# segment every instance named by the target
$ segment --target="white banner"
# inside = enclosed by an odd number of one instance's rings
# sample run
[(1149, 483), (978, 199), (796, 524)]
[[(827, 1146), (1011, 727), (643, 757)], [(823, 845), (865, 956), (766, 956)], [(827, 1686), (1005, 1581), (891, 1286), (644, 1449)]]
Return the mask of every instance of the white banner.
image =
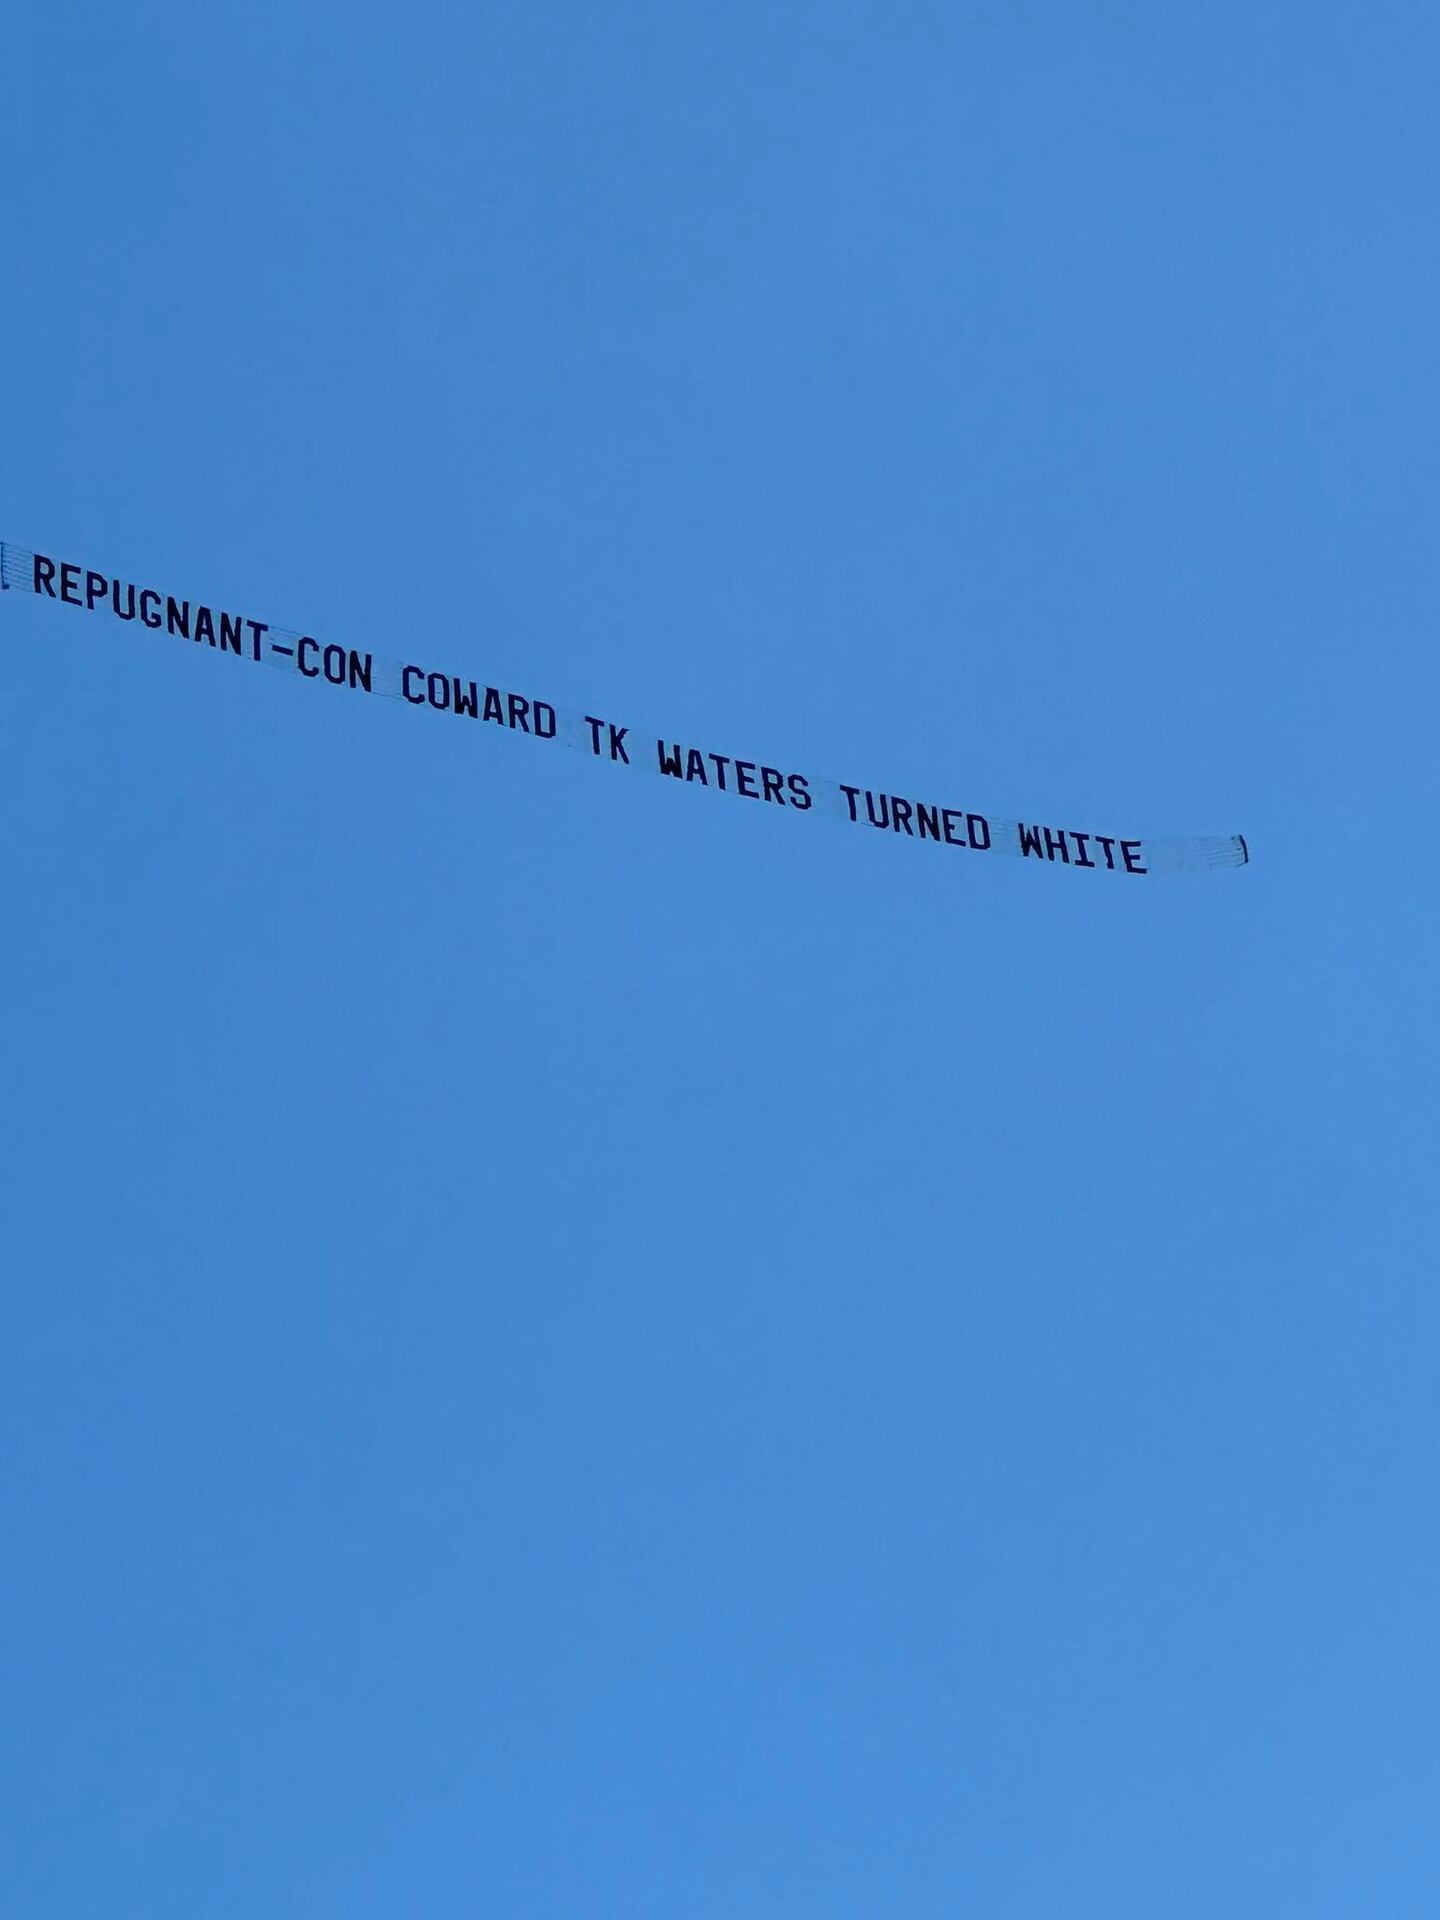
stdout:
[(20, 590), (261, 665), (328, 687), (397, 700), (435, 714), (524, 733), (539, 743), (564, 746), (615, 766), (711, 788), (798, 814), (825, 813), (849, 824), (972, 854), (1004, 855), (1075, 868), (1140, 876), (1243, 866), (1250, 859), (1244, 835), (1180, 838), (1122, 835), (1007, 818), (978, 807), (836, 781), (711, 750), (679, 738), (555, 704), (533, 693), (492, 687), (421, 659), (392, 659), (292, 630), (0, 541), (0, 589)]

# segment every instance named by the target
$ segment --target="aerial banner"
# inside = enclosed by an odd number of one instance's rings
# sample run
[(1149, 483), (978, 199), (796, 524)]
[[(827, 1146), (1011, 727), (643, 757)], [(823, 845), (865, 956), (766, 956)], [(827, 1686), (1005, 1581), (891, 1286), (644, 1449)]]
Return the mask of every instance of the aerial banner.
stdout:
[(0, 541), (0, 589), (22, 591), (196, 645), (244, 663), (271, 667), (327, 688), (401, 701), (430, 715), (523, 733), (543, 747), (565, 746), (613, 767), (709, 788), (798, 815), (827, 814), (846, 824), (973, 855), (1003, 855), (1082, 870), (1140, 876), (1245, 866), (1250, 856), (1243, 834), (1175, 839), (1107, 833), (1000, 816), (976, 804), (878, 789), (711, 750), (686, 739), (558, 705), (529, 690), (499, 688), (436, 665), (428, 658), (391, 659), (117, 577), (92, 567)]

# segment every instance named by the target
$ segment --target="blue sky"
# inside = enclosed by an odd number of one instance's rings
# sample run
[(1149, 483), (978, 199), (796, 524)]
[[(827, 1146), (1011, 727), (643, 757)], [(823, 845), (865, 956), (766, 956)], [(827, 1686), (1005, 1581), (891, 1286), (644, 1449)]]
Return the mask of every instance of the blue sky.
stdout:
[(11, 19), (0, 151), (8, 184), (0, 536), (284, 622), (793, 766), (1041, 818), (1249, 836), (1249, 870), (1153, 883), (959, 859), (542, 755), (534, 745), (289, 681), (12, 593), (0, 600), (1, 1412), (5, 1904), (29, 1918), (516, 1916), (1432, 1915), (1440, 1882), (1433, 981), (1434, 219), (1433, 8), (1241, 6), (180, 5), (158, 1)]

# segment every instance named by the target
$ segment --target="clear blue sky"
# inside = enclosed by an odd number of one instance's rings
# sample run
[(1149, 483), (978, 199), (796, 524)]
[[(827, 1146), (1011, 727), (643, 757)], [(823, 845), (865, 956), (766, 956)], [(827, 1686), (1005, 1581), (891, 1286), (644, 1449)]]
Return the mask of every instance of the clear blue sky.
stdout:
[(1155, 884), (967, 860), (605, 771), (507, 738), (289, 681), (13, 593), (0, 602), (0, 1260), (4, 1907), (27, 1920), (444, 1920), (477, 1914), (667, 1920), (1433, 1915), (1440, 1896), (1440, 1578), (1434, 1176), (1437, 17), (1427, 6), (281, 4), (12, 10), (5, 38), (2, 535), (275, 619), (806, 768), (1064, 821), (1250, 836), (1249, 870)]

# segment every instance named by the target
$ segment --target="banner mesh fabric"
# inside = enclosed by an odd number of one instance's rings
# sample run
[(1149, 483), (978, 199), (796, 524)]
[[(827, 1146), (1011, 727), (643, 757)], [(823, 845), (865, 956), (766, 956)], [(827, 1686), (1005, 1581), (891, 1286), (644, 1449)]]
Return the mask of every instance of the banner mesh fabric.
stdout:
[(839, 781), (703, 748), (678, 738), (562, 706), (528, 693), (494, 687), (417, 658), (391, 658), (314, 637), (0, 540), (0, 590), (24, 591), (153, 632), (328, 687), (398, 701), (437, 715), (500, 726), (628, 769), (708, 787), (801, 814), (818, 812), (895, 836), (933, 841), (937, 847), (1131, 875), (1211, 871), (1248, 864), (1249, 850), (1243, 834), (1170, 838), (1103, 833), (1005, 817), (983, 809)]

